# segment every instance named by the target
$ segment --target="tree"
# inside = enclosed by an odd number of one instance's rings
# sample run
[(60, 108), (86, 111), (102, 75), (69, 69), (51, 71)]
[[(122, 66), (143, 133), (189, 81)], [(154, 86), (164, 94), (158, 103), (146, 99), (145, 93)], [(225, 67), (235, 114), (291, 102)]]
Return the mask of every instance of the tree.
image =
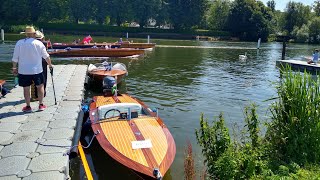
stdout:
[(4, 0), (2, 7), (2, 10), (4, 14), (4, 17), (0, 17), (3, 18), (7, 21), (16, 22), (28, 22), (30, 19), (30, 11), (29, 7), (28, 0)]
[(173, 24), (174, 28), (179, 29), (190, 29), (192, 26), (199, 25), (203, 19), (206, 11), (207, 5), (207, 0), (169, 0), (169, 11), (171, 23)]
[(161, 1), (156, 17), (156, 23), (159, 25), (166, 24), (170, 21), (169, 18), (169, 5), (167, 1), (168, 0), (159, 0)]
[(95, 0), (91, 2), (95, 3), (93, 5), (94, 12), (94, 16), (96, 19), (98, 23), (99, 24), (103, 24), (105, 21), (105, 19), (108, 14), (108, 9), (107, 0)]
[(301, 28), (303, 24), (307, 23), (311, 16), (311, 8), (310, 6), (306, 6), (301, 3), (290, 1), (287, 5), (286, 11), (284, 13), (284, 29), (288, 31), (290, 33), (292, 32), (295, 26), (296, 26), (299, 28)]
[(232, 4), (229, 17), (228, 15), (228, 27), (233, 35), (239, 37), (243, 40), (252, 40), (256, 41), (258, 38), (262, 38), (263, 41), (266, 41), (268, 36), (270, 32), (270, 23), (269, 23), (272, 18), (272, 13), (265, 6), (262, 2), (253, 0), (235, 0)]
[(191, 10), (190, 8), (189, 20), (191, 20), (191, 26), (200, 25), (205, 20), (204, 16), (208, 9), (208, 0), (191, 0), (190, 6)]
[(37, 17), (38, 21), (46, 22), (55, 21), (60, 21), (66, 18), (68, 14), (68, 5), (67, 1), (63, 0), (45, 0), (40, 3), (39, 6), (38, 14), (41, 16)]
[(293, 33), (292, 33), (295, 38), (295, 42), (303, 43), (308, 42), (309, 36), (309, 29), (307, 25), (305, 24), (300, 28), (296, 27), (294, 28)]
[(217, 0), (213, 2), (208, 12), (208, 16), (207, 21), (210, 29), (219, 30), (224, 30), (226, 27), (226, 25), (230, 9), (231, 4), (230, 0)]
[(275, 10), (275, 8), (276, 4), (274, 0), (269, 0), (267, 3), (267, 5), (271, 10), (273, 13)]
[(156, 14), (158, 11), (159, 10), (161, 1), (159, 0), (135, 0), (133, 4), (134, 4), (135, 10), (135, 18), (139, 24), (142, 29), (146, 24), (147, 24), (149, 19), (154, 19), (156, 18)]
[(31, 21), (33, 22), (37, 22), (40, 16), (40, 13), (41, 1), (37, 0), (28, 0), (28, 5), (30, 8)]
[(133, 15), (133, 6), (132, 1), (128, 0), (109, 0), (108, 5), (111, 18), (111, 22), (115, 23), (119, 26), (123, 23), (127, 21), (132, 21), (134, 16)]
[(75, 23), (78, 23), (80, 19), (81, 20), (87, 20), (89, 19), (91, 15), (92, 9), (91, 1), (89, 0), (70, 0), (69, 2), (69, 6), (71, 14), (74, 19)]
[(312, 19), (309, 26), (309, 34), (310, 42), (313, 43), (319, 43), (320, 41), (320, 17), (316, 17)]
[(316, 16), (320, 16), (320, 1), (319, 0), (315, 0), (317, 1), (314, 1), (313, 7), (314, 13), (315, 11)]

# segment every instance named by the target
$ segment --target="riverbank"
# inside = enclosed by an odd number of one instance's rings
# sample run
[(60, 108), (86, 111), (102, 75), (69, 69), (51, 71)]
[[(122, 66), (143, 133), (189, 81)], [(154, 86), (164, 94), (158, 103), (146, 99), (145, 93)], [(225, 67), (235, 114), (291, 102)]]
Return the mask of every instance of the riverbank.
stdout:
[[(217, 40), (233, 40), (229, 32), (223, 31), (217, 31), (198, 29), (182, 30), (172, 29), (150, 28), (127, 27), (117, 26), (111, 26), (92, 24), (81, 24), (59, 23), (40, 23), (34, 24), (37, 29), (43, 29), (46, 35), (54, 34), (82, 36), (89, 34), (95, 36), (118, 37), (126, 38), (128, 32), (130, 38), (146, 38), (148, 35), (154, 38), (163, 39), (169, 39), (190, 40), (194, 39)], [(26, 25), (12, 25), (8, 24), (1, 27), (6, 33), (10, 33), (17, 34), (23, 31)]]

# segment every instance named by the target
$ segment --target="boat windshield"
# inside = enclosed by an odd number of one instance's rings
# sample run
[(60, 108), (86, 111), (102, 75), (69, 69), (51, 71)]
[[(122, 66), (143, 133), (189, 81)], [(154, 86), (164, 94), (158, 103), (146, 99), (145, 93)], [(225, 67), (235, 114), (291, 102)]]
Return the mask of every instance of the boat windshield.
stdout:
[(99, 108), (99, 120), (117, 120), (121, 119), (124, 120), (128, 119), (127, 120), (134, 118), (138, 118), (137, 117), (142, 114), (142, 108), (140, 104), (136, 103), (115, 103), (117, 104), (112, 104), (101, 106)]

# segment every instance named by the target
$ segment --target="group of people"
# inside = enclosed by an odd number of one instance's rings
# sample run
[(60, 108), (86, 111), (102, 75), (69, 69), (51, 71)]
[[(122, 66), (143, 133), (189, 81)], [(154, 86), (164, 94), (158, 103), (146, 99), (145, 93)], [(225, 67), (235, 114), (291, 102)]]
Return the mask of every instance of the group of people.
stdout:
[(38, 110), (42, 111), (46, 109), (46, 105), (44, 105), (43, 101), (45, 94), (45, 90), (47, 71), (47, 66), (49, 66), (50, 70), (53, 71), (53, 66), (49, 55), (45, 46), (42, 41), (44, 37), (43, 33), (39, 31), (35, 31), (34, 26), (27, 26), (23, 34), (25, 34), (26, 38), (19, 40), (16, 44), (14, 50), (12, 61), (12, 72), (14, 76), (18, 76), (18, 82), (19, 86), (23, 87), (23, 92), (25, 100), (26, 105), (22, 109), (23, 112), (31, 112), (32, 108), (30, 104), (31, 99), (30, 88), (33, 83), (36, 87), (35, 89), (36, 91), (37, 99), (39, 102)]

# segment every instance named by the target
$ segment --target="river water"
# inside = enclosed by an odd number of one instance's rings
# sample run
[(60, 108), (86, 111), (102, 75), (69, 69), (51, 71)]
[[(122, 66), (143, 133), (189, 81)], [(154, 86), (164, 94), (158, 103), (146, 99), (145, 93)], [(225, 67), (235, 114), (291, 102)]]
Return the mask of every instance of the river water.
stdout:
[[(144, 56), (136, 58), (114, 58), (110, 61), (119, 61), (127, 65), (129, 74), (121, 86), (121, 90), (141, 100), (151, 107), (159, 108), (159, 114), (170, 130), (176, 142), (177, 152), (175, 159), (164, 179), (183, 179), (184, 154), (187, 140), (192, 142), (197, 169), (201, 170), (203, 165), (200, 146), (196, 143), (195, 129), (199, 128), (199, 117), (202, 112), (211, 122), (223, 111), (228, 128), (232, 129), (235, 123), (242, 128), (244, 123), (243, 108), (253, 102), (258, 105), (258, 113), (261, 121), (267, 120), (269, 115), (268, 108), (272, 102), (266, 100), (275, 96), (276, 92), (272, 82), (279, 81), (279, 72), (276, 66), (276, 60), (281, 59), (282, 43), (262, 43), (260, 49), (256, 50), (257, 43), (241, 42), (218, 42), (163, 40), (153, 40), (158, 46), (152, 51), (148, 51)], [(123, 167), (114, 162), (103, 153), (96, 146), (93, 154), (94, 164), (100, 179), (120, 179), (140, 179), (133, 174), (128, 173)], [(13, 87), (13, 78), (10, 72), (12, 55), (14, 43), (0, 44), (0, 79), (6, 79), (9, 87)], [(288, 44), (287, 49), (286, 59), (299, 59), (303, 56), (310, 56), (315, 46), (310, 45)], [(52, 58), (55, 64), (75, 63), (80, 64), (89, 64), (93, 61), (87, 59), (67, 60)], [(72, 175), (74, 179), (79, 179), (79, 169), (73, 168)], [(247, 53), (248, 60), (239, 60), (238, 55)], [(85, 96), (92, 97), (97, 92), (87, 91)]]

